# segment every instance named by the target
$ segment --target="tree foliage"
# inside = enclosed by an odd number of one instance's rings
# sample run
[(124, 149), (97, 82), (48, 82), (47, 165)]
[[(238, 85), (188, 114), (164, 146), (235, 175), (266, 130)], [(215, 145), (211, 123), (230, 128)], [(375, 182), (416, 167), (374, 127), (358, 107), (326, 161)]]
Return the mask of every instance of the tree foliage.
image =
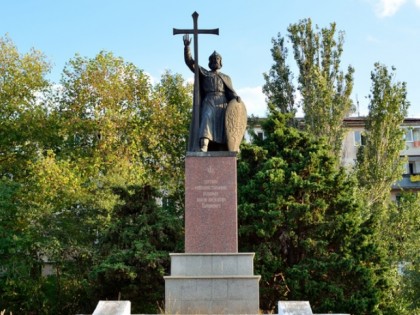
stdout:
[(17, 48), (9, 37), (0, 37), (0, 157), (0, 176), (4, 176), (13, 177), (22, 175), (20, 171), (24, 166), (27, 160), (31, 158), (37, 152), (39, 145), (39, 141), (44, 130), (44, 125), (46, 113), (46, 109), (38, 105), (38, 96), (49, 88), (49, 84), (44, 76), (50, 71), (50, 66), (45, 57), (41, 52), (33, 49), (28, 53), (24, 54), (20, 54)]
[[(159, 83), (152, 85), (146, 75), (133, 64), (106, 52), (101, 52), (92, 59), (77, 55), (67, 63), (59, 86), (33, 97), (44, 87), (48, 87), (41, 61), (37, 71), (26, 76), (38, 78), (39, 85), (28, 86), (28, 92), (15, 92), (29, 100), (11, 98), (11, 90), (1, 96), (6, 108), (16, 106), (14, 115), (1, 115), (2, 128), (6, 126), (25, 130), (17, 135), (11, 134), (1, 144), (1, 169), (6, 178), (2, 179), (0, 189), (2, 200), (0, 204), (2, 268), (0, 276), (0, 305), (15, 313), (30, 314), (71, 314), (92, 311), (98, 299), (103, 299), (132, 297), (132, 292), (138, 292), (137, 309), (157, 312), (157, 301), (163, 300), (162, 274), (168, 269), (169, 252), (178, 247), (182, 230), (182, 209), (183, 155), (185, 151), (191, 101), (191, 87), (178, 75), (166, 72)], [(127, 282), (119, 281), (119, 265), (138, 273), (137, 281)], [(21, 78), (2, 73), (1, 80), (16, 89), (25, 87), (19, 85)], [(2, 45), (1, 57), (7, 54), (13, 45)], [(18, 66), (26, 59), (16, 53)], [(150, 288), (147, 292), (140, 290), (141, 286)]]
[(401, 272), (401, 266), (407, 262), (411, 265), (411, 259), (405, 253), (408, 247), (418, 243), (419, 235), (411, 226), (416, 220), (414, 215), (419, 215), (417, 206), (413, 198), (406, 194), (397, 205), (391, 202), (390, 193), (391, 188), (402, 176), (405, 159), (401, 157), (401, 152), (405, 147), (404, 132), (401, 126), (407, 114), (409, 103), (406, 99), (406, 83), (395, 82), (395, 68), (389, 71), (386, 66), (376, 63), (371, 75), (372, 83), (369, 108), (369, 113), (366, 119), (365, 130), (366, 143), (359, 148), (355, 170), (360, 194), (366, 205), (366, 217), (368, 217), (375, 235), (376, 242), (386, 254), (385, 266), (389, 269), (385, 278), (392, 284), (384, 294), (385, 298), (381, 302), (380, 308), (387, 314), (411, 314), (413, 306), (413, 302), (407, 302), (404, 288), (409, 280), (406, 273)]
[(383, 284), (380, 283), (379, 252), (372, 242), (370, 231), (364, 228), (361, 204), (357, 201), (354, 182), (344, 170), (337, 168), (329, 146), (321, 140), (317, 140), (307, 133), (286, 125), (287, 117), (273, 110), (263, 127), (268, 138), (242, 148), (238, 172), (240, 233), (241, 251), (256, 251), (256, 269), (263, 276), (260, 284), (263, 310), (272, 310), (279, 299), (296, 300), (309, 300), (313, 309), (319, 312), (350, 312), (356, 314), (376, 314), (375, 306), (377, 305)]
[(269, 72), (263, 74), (266, 82), (263, 87), (263, 91), (270, 105), (278, 108), (283, 113), (290, 113), (295, 114), (297, 110), (297, 105), (295, 103), (295, 88), (292, 81), (293, 79), (293, 75), (287, 63), (288, 51), (287, 47), (285, 45), (285, 39), (278, 33), (278, 38), (272, 40), (273, 47), (271, 50), (272, 57), (274, 62)]
[(138, 187), (116, 188), (116, 192), (125, 203), (115, 208), (114, 219), (99, 240), (97, 260), (92, 271), (97, 299), (101, 298), (116, 299), (123, 297), (128, 300), (132, 301), (132, 312), (156, 312), (158, 307), (163, 307), (164, 287), (164, 275), (168, 272), (170, 265), (168, 252), (183, 251), (183, 222), (180, 206), (175, 203), (176, 197), (169, 203), (167, 196), (161, 205), (156, 201), (163, 196), (155, 188), (148, 186)]
[(383, 309), (385, 314), (415, 314), (420, 311), (418, 286), (420, 277), (419, 267), (420, 259), (420, 198), (416, 193), (403, 191), (399, 197), (397, 202), (388, 204), (383, 207), (383, 212), (380, 221), (380, 230), (377, 242), (387, 254), (386, 264), (390, 267), (388, 277), (392, 284), (386, 293), (386, 297), (382, 302), (381, 308)]
[(375, 68), (371, 75), (372, 83), (369, 108), (369, 113), (366, 120), (365, 129), (366, 144), (359, 150), (356, 168), (359, 184), (367, 199), (370, 205), (388, 203), (390, 187), (399, 179), (403, 173), (404, 160), (400, 158), (400, 153), (404, 148), (405, 142), (403, 137), (404, 132), (400, 127), (406, 117), (409, 103), (406, 99), (406, 83), (394, 82), (395, 78), (395, 69), (391, 72), (384, 66), (376, 63)]
[(353, 86), (353, 76), (354, 70), (350, 65), (345, 73), (340, 69), (341, 57), (343, 52), (344, 32), (336, 32), (336, 23), (331, 23), (329, 28), (318, 30), (318, 26), (313, 27), (311, 19), (305, 19), (288, 27), (288, 38), (292, 44), (293, 55), (298, 71), (297, 77), (298, 83), (297, 87), (301, 97), (297, 97), (293, 82), (293, 74), (287, 61), (288, 53), (284, 37), (279, 34), (277, 39), (273, 39), (273, 46), (271, 50), (274, 63), (268, 74), (263, 75), (266, 81), (262, 91), (268, 96), (268, 101), (285, 113), (296, 113), (298, 107), (302, 105), (306, 130), (317, 137), (325, 137), (338, 158), (340, 152), (344, 133), (343, 124), (343, 119), (349, 115), (354, 108), (350, 97)]
[[(350, 176), (354, 175), (355, 179), (351, 185), (351, 190), (357, 192), (354, 197), (359, 202), (361, 220), (359, 228), (362, 232), (362, 237), (367, 237), (372, 247), (369, 258), (374, 262), (370, 266), (373, 273), (364, 280), (373, 281), (382, 290), (375, 293), (377, 304), (370, 311), (386, 314), (410, 314), (417, 306), (413, 300), (412, 287), (418, 277), (415, 263), (402, 254), (409, 245), (418, 243), (418, 232), (410, 227), (416, 213), (415, 201), (411, 203), (413, 207), (404, 206), (407, 210), (402, 211), (390, 202), (390, 189), (401, 176), (404, 159), (399, 156), (404, 147), (403, 132), (400, 127), (406, 115), (409, 104), (406, 99), (406, 83), (395, 82), (395, 69), (390, 70), (377, 62), (371, 75), (372, 83), (369, 110), (365, 130), (366, 144), (359, 149), (356, 167), (352, 170), (348, 170)], [(272, 54), (274, 62), (269, 73), (264, 75), (266, 82), (263, 90), (267, 96), (271, 112), (278, 111), (286, 115), (289, 127), (299, 126), (292, 120), (298, 105), (302, 104), (304, 115), (303, 124), (308, 132), (317, 139), (325, 138), (338, 162), (340, 157), (343, 136), (346, 131), (343, 125), (343, 119), (353, 111), (350, 96), (353, 85), (354, 68), (348, 67), (346, 74), (340, 68), (340, 60), (343, 52), (344, 34), (336, 31), (336, 23), (331, 23), (329, 28), (314, 28), (310, 19), (305, 19), (296, 24), (291, 24), (288, 29), (288, 38), (292, 45), (294, 56), (299, 73), (297, 77), (297, 89), (300, 93), (301, 99), (299, 104), (293, 85), (293, 75), (287, 62), (288, 54), (286, 39), (279, 34), (277, 40), (273, 40)], [(250, 170), (257, 168), (253, 163), (260, 159), (268, 159), (264, 150), (265, 143), (257, 139), (256, 143), (261, 147), (251, 147), (254, 155)], [(259, 204), (265, 204), (262, 199), (248, 201), (258, 204), (255, 216), (266, 212), (259, 208)], [(267, 177), (259, 184), (263, 187), (276, 177)], [(400, 272), (406, 258), (408, 262), (406, 272)], [(280, 273), (276, 280), (285, 281), (285, 273)], [(258, 194), (248, 192), (247, 199), (255, 198)], [(273, 242), (281, 239), (278, 235), (272, 234)], [(285, 187), (293, 187), (293, 182), (286, 182)], [(282, 229), (274, 224), (272, 228), (277, 231)], [(257, 176), (261, 174), (251, 172), (249, 176)], [(286, 291), (282, 292), (287, 296), (294, 293)], [(278, 150), (289, 150), (287, 143), (285, 148)], [(313, 261), (313, 266), (318, 266), (317, 261)], [(262, 220), (271, 223), (272, 219)], [(274, 129), (267, 129), (268, 134)], [(272, 269), (269, 274), (276, 274)], [(271, 205), (264, 205), (268, 209)]]
[(343, 136), (342, 120), (351, 113), (352, 107), (351, 94), (353, 86), (353, 77), (354, 69), (349, 65), (346, 73), (340, 70), (341, 56), (343, 51), (344, 33), (340, 31), (336, 36), (336, 23), (331, 23), (329, 28), (323, 28), (317, 32), (313, 28), (311, 19), (307, 19), (289, 26), (290, 39), (293, 45), (294, 54), (299, 70), (298, 82), (303, 101), (303, 110), (305, 114), (305, 125), (308, 131), (318, 137), (324, 136), (331, 145), (334, 153), (340, 152)]

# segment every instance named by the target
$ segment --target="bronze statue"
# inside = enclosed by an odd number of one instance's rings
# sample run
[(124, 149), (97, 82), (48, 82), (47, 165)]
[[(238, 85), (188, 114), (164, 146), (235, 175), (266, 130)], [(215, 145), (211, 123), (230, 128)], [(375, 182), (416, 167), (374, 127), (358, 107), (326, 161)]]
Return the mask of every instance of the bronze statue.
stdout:
[[(222, 65), (222, 56), (215, 51), (209, 58), (209, 65), (210, 71), (198, 65), (198, 46), (197, 42), (199, 33), (218, 35), (219, 29), (207, 30), (199, 30), (197, 27), (197, 21), (198, 15), (195, 11), (193, 15), (194, 23), (194, 30), (182, 30), (174, 29), (174, 34), (185, 34), (183, 38), (184, 44), (184, 58), (187, 65), (195, 74), (194, 91), (193, 119), (190, 130), (189, 151), (238, 151), (240, 143), (243, 137), (245, 131), (247, 118), (246, 109), (240, 98), (233, 89), (230, 77), (220, 72)], [(191, 57), (190, 45), (191, 41), (188, 34), (194, 34), (194, 50), (195, 60)]]
[[(225, 114), (229, 102), (233, 99), (240, 103), (240, 98), (233, 89), (230, 77), (220, 72), (222, 65), (222, 56), (215, 51), (209, 58), (209, 71), (202, 67), (199, 68), (200, 83), (200, 87), (202, 99), (201, 104), (201, 113), (198, 136), (200, 143), (200, 150), (207, 153), (209, 145), (212, 147), (212, 150), (218, 150), (227, 151), (227, 143), (225, 123)], [(187, 66), (194, 72), (195, 66), (190, 50), (190, 39), (187, 33), (184, 37), (184, 55)]]

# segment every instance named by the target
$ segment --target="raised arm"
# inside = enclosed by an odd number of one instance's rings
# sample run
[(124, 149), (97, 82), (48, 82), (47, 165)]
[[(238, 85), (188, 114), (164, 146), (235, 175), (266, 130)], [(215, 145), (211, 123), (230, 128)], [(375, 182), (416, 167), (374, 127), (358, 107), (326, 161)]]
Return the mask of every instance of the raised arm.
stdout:
[(189, 67), (192, 72), (195, 72), (194, 67), (194, 59), (193, 59), (191, 54), (190, 47), (191, 40), (188, 34), (186, 34), (183, 36), (184, 46), (184, 57), (186, 65)]

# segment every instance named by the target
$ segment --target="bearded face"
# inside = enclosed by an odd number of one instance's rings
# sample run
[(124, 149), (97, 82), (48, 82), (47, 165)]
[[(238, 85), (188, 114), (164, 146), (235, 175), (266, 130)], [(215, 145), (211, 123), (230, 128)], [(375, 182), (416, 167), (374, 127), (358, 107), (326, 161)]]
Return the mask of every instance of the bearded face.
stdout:
[(222, 65), (222, 59), (220, 55), (214, 53), (214, 54), (211, 55), (209, 59), (209, 68), (213, 71), (215, 71), (221, 69)]

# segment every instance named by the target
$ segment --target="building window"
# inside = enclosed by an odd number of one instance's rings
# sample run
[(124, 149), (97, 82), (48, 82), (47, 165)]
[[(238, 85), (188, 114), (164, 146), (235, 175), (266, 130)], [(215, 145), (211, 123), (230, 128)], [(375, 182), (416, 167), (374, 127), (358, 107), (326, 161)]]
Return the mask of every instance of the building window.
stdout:
[(413, 142), (413, 129), (411, 128), (404, 128), (405, 134), (404, 133), (404, 138), (406, 142)]
[(414, 161), (408, 161), (405, 168), (405, 174), (408, 175), (420, 175), (420, 161), (418, 160)]
[(410, 162), (408, 165), (409, 170), (409, 174), (415, 174), (415, 163)]
[(413, 136), (413, 140), (416, 141), (420, 140), (420, 128), (416, 127), (418, 128), (413, 128), (412, 130)]
[(406, 168), (405, 173), (405, 174), (410, 175), (416, 174), (415, 173), (415, 163), (413, 162), (408, 162), (406, 165), (405, 170)]
[(416, 147), (420, 147), (420, 127), (404, 127), (405, 134), (404, 135), (404, 139), (406, 142), (413, 143), (413, 146)]
[(414, 128), (412, 129), (413, 135), (413, 143), (414, 147), (420, 147), (420, 128), (416, 127), (418, 128)]
[(354, 131), (354, 145), (357, 146), (361, 146), (366, 144), (366, 137), (362, 131)]
[(262, 132), (257, 132), (257, 137), (262, 140), (264, 139), (264, 133)]

